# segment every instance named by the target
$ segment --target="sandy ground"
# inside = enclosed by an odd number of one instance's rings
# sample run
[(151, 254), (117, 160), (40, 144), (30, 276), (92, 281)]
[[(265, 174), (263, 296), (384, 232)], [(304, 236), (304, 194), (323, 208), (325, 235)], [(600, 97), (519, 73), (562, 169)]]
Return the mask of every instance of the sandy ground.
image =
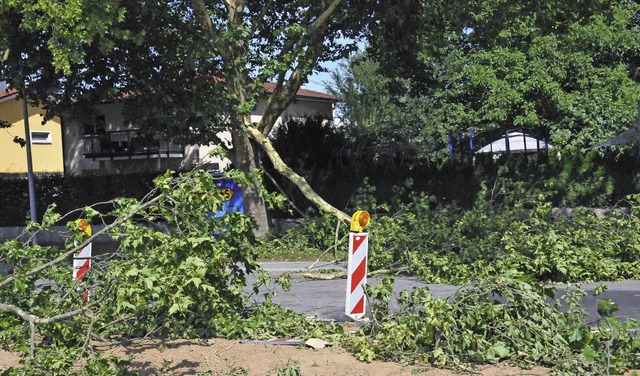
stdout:
[[(445, 376), (458, 374), (453, 372), (434, 368), (428, 365), (422, 366), (403, 366), (397, 363), (381, 362), (364, 363), (360, 362), (344, 349), (327, 347), (319, 350), (295, 346), (242, 344), (238, 341), (217, 339), (205, 343), (186, 340), (179, 340), (163, 342), (157, 341), (148, 341), (134, 345), (113, 347), (107, 351), (119, 356), (133, 356), (131, 371), (143, 376), (160, 375), (194, 375), (206, 372), (210, 375), (245, 375), (249, 376), (276, 375), (278, 370), (296, 363), (303, 376), (326, 375), (336, 376), (341, 375), (357, 376), (380, 375), (422, 375)], [(473, 370), (478, 374), (492, 376), (503, 375), (543, 375), (548, 373), (548, 369), (538, 368), (527, 370), (501, 365), (499, 366), (479, 366)], [(18, 358), (12, 354), (0, 350), (0, 365), (6, 367), (18, 365)]]

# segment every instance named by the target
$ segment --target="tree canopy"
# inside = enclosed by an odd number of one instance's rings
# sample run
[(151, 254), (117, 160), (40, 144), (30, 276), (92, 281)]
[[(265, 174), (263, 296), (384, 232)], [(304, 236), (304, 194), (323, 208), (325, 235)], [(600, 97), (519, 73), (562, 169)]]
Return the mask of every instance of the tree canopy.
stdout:
[[(299, 185), (307, 197), (323, 209), (346, 219), (345, 215), (317, 196), (300, 176), (284, 165), (266, 137), (283, 111), (293, 100), (298, 90), (321, 62), (345, 56), (355, 47), (343, 40), (357, 40), (365, 26), (359, 14), (368, 7), (366, 3), (347, 0), (317, 1), (256, 1), (230, 0), (150, 1), (84, 0), (60, 3), (41, 0), (3, 2), (0, 22), (7, 31), (0, 37), (3, 63), (0, 75), (17, 88), (23, 79), (29, 81), (27, 97), (44, 103), (53, 112), (82, 108), (79, 104), (126, 97), (125, 114), (143, 128), (190, 142), (207, 143), (222, 129), (231, 130), (234, 147), (232, 158), (236, 166), (247, 171), (257, 167), (254, 146), (258, 145), (269, 155), (277, 169)], [(249, 113), (264, 94), (263, 84), (268, 80), (276, 81), (275, 90), (268, 96), (259, 124), (252, 123)]]
[[(463, 4), (452, 2), (410, 1), (411, 6), (387, 6), (396, 10), (393, 17), (385, 17), (385, 29), (372, 29), (373, 35), (367, 58), (381, 65), (377, 72), (388, 80), (385, 91), (407, 104), (390, 125), (415, 128), (416, 124), (403, 122), (407, 111), (416, 111), (414, 103), (406, 100), (407, 96), (424, 99), (419, 110), (423, 130), (483, 130), (549, 125), (555, 144), (579, 149), (589, 148), (631, 126), (636, 118), (636, 101), (640, 96), (638, 80), (638, 55), (640, 51), (639, 4), (627, 1), (516, 1), (487, 0)], [(360, 58), (354, 64), (354, 75), (362, 67)], [(388, 30), (412, 30), (404, 33), (392, 33)]]
[[(361, 121), (376, 124), (374, 136), (381, 144), (408, 143), (423, 151), (424, 145), (448, 130), (510, 128), (524, 126), (549, 125), (555, 144), (579, 148), (591, 147), (629, 127), (635, 121), (638, 86), (638, 3), (625, 1), (517, 1), (489, 0), (474, 2), (419, 0), (388, 2), (340, 0), (326, 1), (251, 1), (233, 0), (147, 1), (85, 0), (63, 3), (40, 0), (4, 1), (0, 18), (5, 31), (0, 38), (3, 62), (0, 75), (15, 87), (28, 78), (28, 98), (44, 102), (52, 112), (82, 108), (79, 104), (127, 96), (125, 113), (142, 127), (189, 142), (208, 142), (222, 129), (231, 129), (234, 147), (232, 158), (238, 168), (249, 170), (258, 167), (255, 146), (265, 151), (278, 171), (297, 184), (314, 204), (346, 220), (345, 216), (314, 193), (304, 179), (285, 165), (266, 137), (281, 113), (294, 100), (295, 94), (321, 62), (347, 56), (356, 46), (350, 42), (368, 35), (368, 55), (357, 59), (359, 83), (344, 100), (360, 106)], [(248, 114), (265, 93), (262, 86), (268, 79), (276, 82), (275, 90), (267, 98), (261, 121), (254, 124)], [(365, 108), (374, 102), (375, 110)], [(379, 73), (380, 80), (368, 72)]]

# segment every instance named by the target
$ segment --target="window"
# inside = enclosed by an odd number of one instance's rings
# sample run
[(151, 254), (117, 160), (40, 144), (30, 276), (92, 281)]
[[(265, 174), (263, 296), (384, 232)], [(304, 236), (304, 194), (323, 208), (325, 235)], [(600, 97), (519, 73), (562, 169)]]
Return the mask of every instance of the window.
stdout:
[(52, 142), (52, 136), (50, 131), (32, 131), (30, 132), (31, 138), (31, 143), (34, 144), (51, 144)]
[(84, 135), (89, 135), (93, 134), (104, 133), (105, 131), (106, 119), (104, 115), (96, 115), (91, 122), (84, 124)]

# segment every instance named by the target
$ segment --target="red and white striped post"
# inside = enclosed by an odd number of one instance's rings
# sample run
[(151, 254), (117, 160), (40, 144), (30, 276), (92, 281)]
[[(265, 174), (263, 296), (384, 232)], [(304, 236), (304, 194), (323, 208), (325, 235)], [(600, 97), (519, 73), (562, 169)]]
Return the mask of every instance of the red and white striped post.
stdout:
[(364, 287), (366, 283), (368, 248), (368, 234), (362, 231), (369, 224), (370, 216), (367, 211), (358, 211), (353, 215), (350, 228), (349, 241), (349, 250), (347, 272), (347, 284), (346, 295), (345, 314), (354, 320), (358, 320), (365, 315), (366, 307), (366, 299)]
[[(85, 247), (80, 250), (73, 258), (73, 279), (79, 281), (79, 286), (84, 285), (83, 279), (91, 266), (92, 244), (88, 243)], [(91, 227), (84, 218), (76, 220), (76, 224), (86, 235), (90, 237), (92, 233)], [(89, 301), (90, 293), (88, 289), (83, 294), (83, 301)]]

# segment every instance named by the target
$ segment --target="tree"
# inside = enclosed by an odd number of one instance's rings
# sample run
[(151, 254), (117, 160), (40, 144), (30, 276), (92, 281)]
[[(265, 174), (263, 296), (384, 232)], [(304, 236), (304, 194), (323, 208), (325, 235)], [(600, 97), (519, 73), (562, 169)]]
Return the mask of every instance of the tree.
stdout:
[(447, 131), (427, 117), (434, 107), (434, 99), (425, 95), (417, 95), (419, 83), (413, 78), (391, 77), (382, 72), (384, 65), (371, 55), (363, 54), (351, 58), (348, 65), (344, 64), (337, 70), (333, 72), (333, 82), (330, 87), (330, 91), (343, 100), (337, 105), (338, 115), (350, 136), (357, 140), (353, 145), (354, 150), (359, 144), (363, 150), (353, 152), (362, 155), (374, 155), (376, 160), (401, 159), (410, 163), (427, 162), (440, 158), (445, 144)]
[[(312, 190), (304, 179), (283, 163), (267, 137), (282, 112), (293, 100), (297, 91), (320, 62), (344, 56), (354, 47), (343, 42), (341, 38), (358, 38), (364, 26), (359, 16), (367, 10), (367, 3), (348, 0), (316, 1), (259, 1), (229, 0), (219, 1), (199, 0), (168, 2), (143, 0), (122, 2), (115, 0), (84, 0), (66, 4), (38, 0), (20, 1), (10, 0), (3, 3), (0, 23), (9, 30), (0, 39), (0, 47), (4, 51), (2, 74), (16, 88), (23, 79), (29, 79), (28, 98), (45, 102), (52, 112), (59, 112), (75, 101), (74, 108), (80, 103), (92, 103), (98, 99), (132, 96), (132, 100), (126, 102), (126, 113), (157, 133), (180, 134), (184, 140), (210, 141), (220, 129), (231, 129), (234, 148), (232, 158), (237, 168), (248, 171), (258, 168), (257, 147), (268, 155), (276, 169), (299, 187), (306, 197), (322, 210), (333, 213), (345, 222), (349, 217), (325, 201)], [(273, 92), (268, 97), (260, 122), (253, 124), (248, 114), (264, 94), (263, 83), (272, 79), (277, 83)], [(265, 212), (255, 189), (248, 187), (248, 207), (262, 225), (266, 222)]]
[[(516, 1), (488, 0), (464, 4), (450, 3), (433, 3), (427, 0), (410, 2), (419, 9), (399, 8), (395, 16), (386, 18), (387, 25), (398, 28), (408, 24), (414, 32), (404, 35), (410, 40), (399, 43), (395, 35), (374, 28), (370, 56), (381, 63), (380, 73), (415, 80), (414, 97), (425, 96), (433, 99), (433, 104), (424, 112), (425, 124), (437, 124), (444, 129), (461, 130), (472, 128), (476, 130), (546, 125), (550, 127), (554, 144), (579, 149), (591, 147), (631, 126), (636, 118), (636, 100), (640, 95), (637, 58), (640, 51), (640, 42), (637, 37), (640, 26), (637, 15), (640, 8), (636, 2), (622, 1)], [(408, 62), (405, 69), (391, 68)], [(422, 76), (416, 75), (415, 70), (422, 70)], [(417, 59), (404, 59), (411, 54)], [(439, 20), (433, 23), (434, 13)]]

